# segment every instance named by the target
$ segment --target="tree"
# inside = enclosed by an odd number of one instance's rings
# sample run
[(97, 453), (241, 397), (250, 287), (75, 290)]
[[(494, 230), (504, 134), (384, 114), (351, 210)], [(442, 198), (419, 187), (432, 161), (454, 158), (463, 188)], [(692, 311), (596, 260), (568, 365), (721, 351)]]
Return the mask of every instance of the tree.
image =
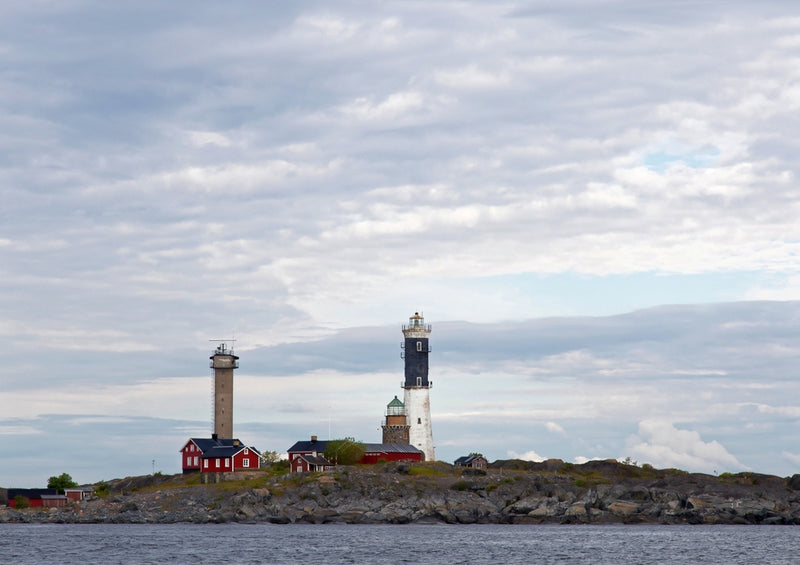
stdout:
[(275, 451), (262, 451), (260, 454), (262, 464), (266, 465), (270, 465), (275, 463), (281, 460), (281, 454)]
[(363, 457), (366, 451), (365, 443), (357, 441), (351, 437), (347, 437), (342, 439), (328, 441), (324, 453), (325, 457), (336, 464), (347, 465), (351, 465), (359, 462)]
[(64, 494), (66, 488), (71, 488), (79, 486), (72, 478), (68, 473), (63, 473), (59, 476), (53, 476), (48, 479), (47, 487), (50, 488), (57, 489), (58, 494)]
[(27, 497), (20, 495), (14, 496), (14, 507), (18, 510), (25, 509), (30, 507), (30, 502)]

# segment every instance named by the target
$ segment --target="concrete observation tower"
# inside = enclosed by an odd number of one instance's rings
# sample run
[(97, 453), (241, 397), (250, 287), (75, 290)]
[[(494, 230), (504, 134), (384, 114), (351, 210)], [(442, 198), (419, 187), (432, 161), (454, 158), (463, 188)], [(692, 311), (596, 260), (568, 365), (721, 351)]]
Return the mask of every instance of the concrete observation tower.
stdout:
[(214, 353), (210, 358), (210, 366), (214, 371), (214, 427), (213, 434), (215, 439), (233, 439), (233, 385), (234, 369), (239, 367), (238, 361), (239, 357), (234, 355), (233, 348), (228, 349), (226, 343), (222, 342), (216, 349)]
[(430, 400), (429, 393), (432, 383), (428, 377), (429, 364), (428, 360), (430, 351), (429, 338), (431, 331), (431, 326), (424, 323), (424, 317), (416, 312), (409, 320), (409, 324), (401, 329), (405, 339), (401, 346), (403, 350), (401, 354), (405, 364), (404, 397), (404, 404), (408, 427), (408, 443), (422, 451), (426, 461), (435, 461), (430, 410)]

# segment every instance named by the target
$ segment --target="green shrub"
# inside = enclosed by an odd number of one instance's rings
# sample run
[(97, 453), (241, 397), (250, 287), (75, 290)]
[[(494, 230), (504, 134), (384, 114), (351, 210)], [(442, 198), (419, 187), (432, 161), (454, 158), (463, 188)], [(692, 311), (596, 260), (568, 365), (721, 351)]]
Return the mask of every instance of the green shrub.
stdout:
[(20, 510), (25, 509), (30, 507), (30, 502), (27, 497), (20, 495), (14, 496), (15, 509)]
[(328, 441), (323, 455), (329, 460), (339, 465), (352, 465), (358, 463), (363, 457), (366, 451), (366, 447), (364, 443), (356, 440), (350, 436), (342, 439)]
[(270, 468), (274, 471), (284, 472), (290, 470), (290, 463), (287, 459), (283, 459), (270, 464)]
[(50, 488), (56, 489), (59, 494), (64, 494), (65, 488), (73, 488), (79, 486), (72, 478), (68, 473), (63, 473), (58, 476), (53, 476), (48, 479), (47, 487)]

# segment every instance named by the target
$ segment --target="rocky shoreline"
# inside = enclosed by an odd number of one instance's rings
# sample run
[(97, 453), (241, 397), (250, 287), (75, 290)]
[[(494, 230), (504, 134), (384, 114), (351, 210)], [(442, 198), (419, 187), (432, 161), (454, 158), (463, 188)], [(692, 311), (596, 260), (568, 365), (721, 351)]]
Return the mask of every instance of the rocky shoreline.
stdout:
[[(557, 459), (541, 463), (497, 461), (483, 474), (464, 474), (446, 463), (414, 464), (397, 463), (372, 466), (339, 467), (328, 473), (287, 474), (268, 469), (246, 474), (207, 476), (191, 475), (131, 477), (107, 482), (108, 495), (54, 509), (22, 509), (0, 508), (0, 523), (223, 523), (227, 522), (284, 524), (301, 523), (395, 524), (431, 522), (454, 524), (492, 523), (501, 524), (557, 523), (561, 524), (640, 523), (673, 524), (800, 524), (800, 475), (786, 478), (750, 473), (716, 476), (632, 466), (612, 461), (594, 461), (581, 465), (566, 464)], [(201, 479), (216, 481), (205, 485)]]

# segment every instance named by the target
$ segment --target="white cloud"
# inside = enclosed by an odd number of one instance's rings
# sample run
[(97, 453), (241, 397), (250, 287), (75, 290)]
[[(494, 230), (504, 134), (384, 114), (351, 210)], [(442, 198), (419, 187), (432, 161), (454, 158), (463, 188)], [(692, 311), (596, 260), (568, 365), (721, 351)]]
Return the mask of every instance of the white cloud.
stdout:
[(478, 89), (487, 88), (498, 88), (507, 85), (510, 81), (510, 76), (507, 72), (503, 71), (498, 72), (481, 69), (474, 65), (470, 65), (462, 68), (437, 71), (435, 76), (437, 81), (443, 85), (454, 88), (474, 88)]
[(546, 458), (541, 456), (532, 450), (522, 453), (518, 453), (512, 450), (507, 451), (508, 456), (513, 459), (518, 459), (528, 461), (539, 462), (547, 460)]
[(564, 428), (560, 425), (554, 422), (548, 422), (544, 425), (549, 432), (559, 434), (565, 434), (565, 432)]
[(44, 432), (32, 425), (22, 425), (4, 424), (0, 424), (0, 435), (16, 436), (42, 435)]
[(198, 131), (190, 131), (188, 134), (188, 138), (191, 143), (198, 146), (212, 145), (222, 147), (228, 147), (232, 144), (230, 139), (226, 136), (218, 132)]
[(782, 451), (781, 454), (784, 458), (791, 462), (795, 466), (800, 466), (800, 454), (797, 454), (786, 451)]
[(630, 451), (629, 456), (641, 463), (649, 463), (656, 467), (674, 467), (686, 470), (706, 472), (739, 471), (747, 468), (716, 441), (704, 442), (697, 431), (678, 429), (671, 423), (665, 421), (643, 420), (638, 423), (638, 434), (627, 441), (627, 447)]
[(576, 456), (573, 458), (573, 462), (577, 464), (582, 464), (586, 463), (590, 461), (597, 461), (604, 460), (603, 458), (597, 457), (593, 457), (589, 458), (584, 456)]
[(421, 108), (424, 102), (423, 97), (419, 92), (410, 91), (394, 93), (379, 102), (374, 103), (365, 98), (359, 98), (342, 108), (342, 112), (361, 120), (372, 120), (391, 119)]

